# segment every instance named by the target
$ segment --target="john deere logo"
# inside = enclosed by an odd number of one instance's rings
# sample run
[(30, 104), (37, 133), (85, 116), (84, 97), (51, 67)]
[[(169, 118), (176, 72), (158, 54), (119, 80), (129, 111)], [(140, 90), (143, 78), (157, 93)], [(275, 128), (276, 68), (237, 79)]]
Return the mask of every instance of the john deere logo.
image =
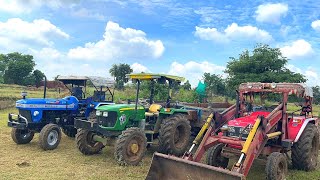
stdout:
[(119, 117), (120, 125), (123, 125), (125, 123), (126, 119), (126, 115), (124, 114), (123, 114)]

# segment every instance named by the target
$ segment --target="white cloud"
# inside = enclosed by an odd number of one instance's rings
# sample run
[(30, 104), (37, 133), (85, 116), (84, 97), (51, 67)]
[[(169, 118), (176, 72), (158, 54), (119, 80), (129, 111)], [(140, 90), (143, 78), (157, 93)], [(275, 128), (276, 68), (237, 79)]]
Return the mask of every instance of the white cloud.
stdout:
[(314, 52), (311, 44), (303, 39), (300, 39), (293, 42), (289, 45), (285, 46), (281, 48), (280, 49), (283, 55), (284, 56), (290, 59), (293, 59), (305, 57), (312, 55), (313, 53)]
[(102, 21), (103, 21), (107, 18), (105, 16), (99, 13), (92, 12), (89, 10), (85, 8), (80, 8), (82, 9), (78, 9), (71, 12), (71, 15), (76, 17), (85, 18), (89, 18), (96, 19)]
[(263, 22), (275, 24), (279, 24), (281, 23), (280, 21), (281, 17), (285, 17), (287, 15), (288, 9), (288, 5), (286, 4), (278, 3), (272, 4), (268, 3), (268, 4), (259, 5), (256, 11), (255, 10), (256, 16), (256, 20), (259, 22)]
[(202, 79), (202, 77), (205, 72), (209, 73), (220, 74), (224, 76), (226, 75), (222, 72), (226, 69), (224, 68), (226, 67), (213, 64), (207, 61), (200, 62), (190, 61), (184, 64), (179, 63), (175, 61), (170, 66), (170, 70), (169, 68), (168, 74), (182, 76), (188, 79), (191, 85), (194, 87), (197, 85), (198, 81)]
[(163, 53), (165, 48), (160, 40), (150, 40), (146, 38), (146, 33), (140, 30), (129, 28), (123, 28), (119, 26), (119, 24), (109, 21), (106, 26), (104, 36), (103, 34), (103, 39), (97, 42), (89, 42), (84, 45), (84, 47), (77, 47), (68, 51), (68, 57), (72, 59), (93, 60), (102, 60), (106, 61), (111, 60), (119, 60), (136, 59), (159, 58)]
[(62, 59), (65, 56), (62, 53), (57, 50), (53, 48), (42, 48), (41, 50), (37, 50), (30, 48), (30, 52), (34, 57), (37, 61), (47, 62), (49, 61)]
[(239, 40), (247, 40), (245, 39), (254, 40), (260, 42), (268, 42), (272, 41), (272, 37), (267, 31), (259, 29), (256, 27), (248, 25), (246, 26), (238, 26), (238, 24), (234, 23), (233, 23), (227, 27), (223, 32), (219, 32), (216, 28), (204, 28), (196, 26), (196, 30), (195, 35), (201, 39), (206, 40), (210, 40), (218, 42), (225, 42)]
[(315, 30), (320, 32), (320, 20), (316, 20), (311, 23), (311, 27)]
[(317, 70), (313, 69), (315, 68), (309, 67), (305, 70), (303, 70), (291, 64), (288, 64), (286, 67), (290, 70), (297, 73), (303, 74), (307, 80), (306, 84), (307, 83), (310, 86), (318, 86), (316, 85), (320, 86), (320, 76), (317, 71)]
[(35, 45), (44, 46), (52, 46), (57, 38), (68, 39), (69, 35), (51, 23), (50, 21), (42, 19), (37, 19), (31, 22), (24, 21), (18, 18), (13, 18), (8, 20), (5, 22), (0, 22), (0, 47), (4, 49), (12, 50), (16, 50), (30, 47)]
[(131, 65), (131, 67), (133, 71), (133, 73), (150, 72), (150, 71), (147, 67), (143, 65), (138, 63), (135, 63)]
[(62, 8), (67, 7), (71, 7), (80, 1), (78, 0), (0, 0), (0, 12), (5, 12), (14, 14), (18, 14), (29, 13), (33, 11), (33, 10), (41, 7), (44, 6), (48, 7), (52, 9)]

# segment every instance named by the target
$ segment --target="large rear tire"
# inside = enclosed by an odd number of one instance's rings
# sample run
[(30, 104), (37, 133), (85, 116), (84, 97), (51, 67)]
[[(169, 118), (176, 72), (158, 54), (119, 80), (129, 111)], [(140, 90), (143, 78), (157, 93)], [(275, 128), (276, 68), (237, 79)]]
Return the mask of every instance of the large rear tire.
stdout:
[(76, 143), (79, 150), (79, 151), (85, 155), (91, 155), (99, 153), (104, 147), (103, 143), (94, 141), (93, 138), (93, 137), (95, 134), (96, 133), (87, 130), (81, 129), (80, 129), (76, 135)]
[(73, 127), (63, 127), (62, 130), (65, 135), (69, 137), (74, 138), (75, 137), (77, 133), (77, 129)]
[(270, 180), (282, 180), (286, 179), (286, 177), (288, 170), (287, 160), (285, 155), (281, 153), (277, 152), (272, 152), (268, 157), (265, 171), (266, 171), (267, 178), (265, 179)]
[(26, 144), (30, 142), (33, 138), (34, 136), (34, 132), (30, 131), (29, 129), (25, 130), (14, 128), (12, 128), (11, 135), (11, 136), (13, 140), (16, 144)]
[(176, 156), (181, 156), (186, 151), (189, 144), (189, 140), (191, 135), (191, 128), (190, 123), (185, 114), (175, 114), (165, 119), (164, 118), (159, 131), (159, 151), (166, 154), (172, 154)]
[(145, 154), (146, 150), (147, 143), (147, 139), (144, 132), (138, 128), (132, 127), (134, 128), (129, 128), (121, 132), (123, 133), (119, 136), (119, 137), (116, 142), (114, 155), (119, 165), (139, 165), (139, 164), (142, 160)]
[(229, 158), (228, 158), (221, 156), (221, 152), (225, 144), (221, 143), (219, 144), (218, 144), (213, 147), (212, 147), (208, 150), (207, 157), (207, 164), (213, 166), (218, 167), (227, 168), (229, 162)]
[(40, 132), (39, 139), (39, 143), (40, 147), (44, 150), (51, 150), (55, 149), (59, 145), (61, 138), (61, 131), (59, 126), (55, 124), (48, 124), (44, 126)]
[(311, 171), (316, 169), (318, 159), (319, 143), (319, 132), (314, 124), (309, 123), (305, 128), (298, 141), (293, 145), (292, 150), (292, 163), (293, 167), (300, 170)]

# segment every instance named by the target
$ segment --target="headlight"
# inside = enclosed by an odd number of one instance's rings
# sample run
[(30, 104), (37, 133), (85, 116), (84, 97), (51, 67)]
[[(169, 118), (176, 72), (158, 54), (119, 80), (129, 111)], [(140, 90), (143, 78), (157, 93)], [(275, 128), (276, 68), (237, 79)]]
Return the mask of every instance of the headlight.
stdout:
[(220, 129), (222, 131), (228, 131), (229, 129), (228, 125), (227, 124), (223, 125)]
[(106, 117), (108, 117), (108, 112), (103, 112), (103, 116)]
[(101, 112), (100, 111), (96, 111), (96, 116), (100, 116), (101, 114)]

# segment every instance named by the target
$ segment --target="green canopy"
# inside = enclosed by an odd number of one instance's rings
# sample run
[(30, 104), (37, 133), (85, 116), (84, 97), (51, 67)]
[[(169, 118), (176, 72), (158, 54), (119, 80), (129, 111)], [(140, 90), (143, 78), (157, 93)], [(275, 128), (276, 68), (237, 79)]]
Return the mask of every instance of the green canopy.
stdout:
[(206, 84), (201, 82), (200, 80), (196, 88), (196, 93), (201, 96), (206, 96)]

